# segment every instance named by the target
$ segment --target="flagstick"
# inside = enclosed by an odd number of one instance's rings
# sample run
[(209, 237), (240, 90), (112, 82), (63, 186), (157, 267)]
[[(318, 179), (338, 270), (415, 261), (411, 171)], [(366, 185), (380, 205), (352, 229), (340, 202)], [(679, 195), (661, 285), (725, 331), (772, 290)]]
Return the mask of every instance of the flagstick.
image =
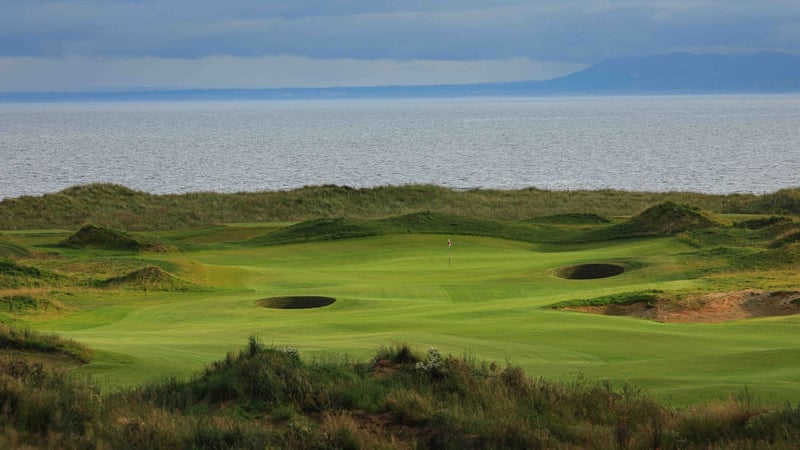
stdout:
[(451, 248), (452, 244), (450, 239), (448, 237), (448, 263), (450, 268), (452, 266), (451, 253)]

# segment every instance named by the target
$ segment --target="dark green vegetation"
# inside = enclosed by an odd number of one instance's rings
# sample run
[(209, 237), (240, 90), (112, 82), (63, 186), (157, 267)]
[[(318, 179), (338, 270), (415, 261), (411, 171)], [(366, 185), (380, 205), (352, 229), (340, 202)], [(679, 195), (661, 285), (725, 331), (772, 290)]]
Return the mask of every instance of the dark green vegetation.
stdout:
[(190, 283), (179, 279), (158, 267), (154, 266), (147, 266), (126, 274), (114, 277), (98, 282), (99, 286), (111, 288), (142, 290), (164, 290), (168, 291), (183, 290), (189, 290), (197, 288)]
[(707, 228), (717, 225), (716, 221), (698, 208), (684, 204), (678, 204), (668, 201), (649, 208), (625, 222), (609, 228), (603, 231), (608, 237), (626, 237), (661, 235), (671, 235), (681, 232)]
[[(799, 436), (800, 348), (796, 337), (800, 308), (799, 189), (760, 196), (602, 192), (454, 191), (426, 186), (355, 189), (326, 186), (274, 193), (155, 196), (108, 185), (91, 185), (41, 197), (0, 201), (0, 284), (0, 319), (4, 353), (0, 359), (0, 447), (137, 448), (792, 448)], [(230, 352), (253, 334), (264, 337), (269, 347), (252, 338), (246, 349)]]
[(144, 239), (122, 231), (93, 225), (85, 225), (78, 230), (78, 232), (61, 242), (62, 246), (80, 249), (89, 248), (108, 250), (116, 250), (137, 252), (144, 251), (166, 251), (166, 247), (161, 243), (152, 239)]
[(64, 339), (54, 335), (44, 335), (28, 329), (19, 329), (0, 323), (0, 348), (7, 350), (18, 350), (31, 352), (34, 354), (56, 354), (74, 359), (81, 363), (87, 363), (92, 359), (93, 353), (90, 349), (79, 343), (69, 339)]
[(586, 299), (578, 299), (561, 302), (550, 305), (553, 308), (558, 309), (574, 307), (595, 306), (620, 305), (630, 305), (638, 303), (643, 303), (651, 307), (663, 292), (658, 290), (647, 290), (649, 291), (628, 292)]
[(14, 259), (0, 259), (0, 288), (10, 288), (33, 287), (52, 285), (58, 284), (62, 281), (61, 277), (51, 272), (34, 267), (17, 263)]
[(424, 449), (517, 448), (522, 449), (627, 448), (696, 449), (721, 448), (794, 448), (800, 436), (800, 410), (788, 404), (767, 409), (755, 403), (746, 391), (735, 398), (678, 411), (661, 405), (631, 385), (615, 388), (607, 383), (580, 378), (563, 383), (531, 378), (517, 367), (444, 356), (431, 347), (425, 355), (403, 344), (380, 349), (372, 361), (361, 363), (306, 363), (295, 348), (267, 347), (252, 337), (247, 347), (213, 363), (188, 380), (165, 379), (102, 397), (97, 386), (18, 359), (0, 360), (0, 447), (84, 448), (163, 448)]
[(88, 223), (129, 231), (179, 229), (214, 224), (312, 220), (325, 217), (380, 218), (425, 211), (483, 219), (519, 221), (564, 214), (591, 214), (604, 217), (633, 215), (653, 205), (669, 201), (691, 205), (712, 213), (749, 214), (779, 214), (800, 215), (800, 189), (788, 189), (765, 195), (711, 195), (688, 193), (638, 193), (606, 190), (598, 191), (546, 191), (535, 189), (508, 191), (480, 190), (456, 191), (434, 186), (408, 186), (361, 189), (333, 186), (308, 187), (291, 191), (223, 194), (211, 193), (194, 193), (179, 195), (152, 195), (116, 185), (94, 184), (69, 188), (57, 193), (40, 196), (27, 196), (0, 201), (0, 229), (7, 230), (64, 228), (75, 229)]

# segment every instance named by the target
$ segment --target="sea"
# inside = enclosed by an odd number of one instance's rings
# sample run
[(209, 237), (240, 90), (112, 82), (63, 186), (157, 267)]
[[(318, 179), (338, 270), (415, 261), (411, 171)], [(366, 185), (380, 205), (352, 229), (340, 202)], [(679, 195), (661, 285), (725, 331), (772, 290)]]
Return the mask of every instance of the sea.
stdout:
[(52, 193), (77, 184), (113, 183), (152, 193), (219, 192), (246, 192), (288, 190), (306, 186), (331, 184), (358, 188), (385, 185), (433, 184), (455, 189), (508, 189), (666, 191), (687, 191), (707, 193), (766, 193), (800, 185), (800, 95), (674, 95), (579, 97), (251, 101), (0, 104), (0, 199)]

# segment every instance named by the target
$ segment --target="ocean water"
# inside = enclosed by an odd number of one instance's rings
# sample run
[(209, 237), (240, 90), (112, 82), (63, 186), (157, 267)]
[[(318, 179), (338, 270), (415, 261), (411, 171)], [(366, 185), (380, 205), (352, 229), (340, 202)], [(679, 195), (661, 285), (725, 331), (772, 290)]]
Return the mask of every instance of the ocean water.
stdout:
[(54, 192), (76, 184), (110, 182), (153, 193), (177, 193), (197, 191), (231, 192), (293, 189), (307, 185), (333, 184), (360, 187), (429, 183), (458, 189), (481, 188), (513, 189), (530, 187), (564, 190), (612, 188), (639, 191), (690, 191), (710, 193), (763, 193), (800, 185), (800, 95), (748, 95), (744, 96), (680, 96), (291, 101), (281, 102), (232, 102), (0, 104), (0, 198)]

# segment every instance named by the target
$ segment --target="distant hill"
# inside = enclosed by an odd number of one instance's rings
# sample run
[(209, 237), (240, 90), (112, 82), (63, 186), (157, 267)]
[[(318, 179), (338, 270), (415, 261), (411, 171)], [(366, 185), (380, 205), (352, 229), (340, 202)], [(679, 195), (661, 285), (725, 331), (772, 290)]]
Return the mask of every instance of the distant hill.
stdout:
[(678, 53), (665, 55), (609, 59), (573, 74), (540, 84), (548, 91), (577, 92), (696, 92), (704, 93), (725, 92), (785, 92), (800, 91), (800, 56), (781, 53), (761, 53), (746, 55), (702, 55)]
[(525, 96), (672, 93), (767, 93), (800, 92), (800, 55), (770, 52), (752, 54), (726, 55), (675, 53), (662, 55), (608, 59), (578, 72), (554, 80), (452, 85), (303, 88), (248, 89), (209, 89), (91, 92), (48, 92), (0, 93), (0, 102), (98, 101), (251, 100), (394, 98), (415, 98), (489, 96)]

